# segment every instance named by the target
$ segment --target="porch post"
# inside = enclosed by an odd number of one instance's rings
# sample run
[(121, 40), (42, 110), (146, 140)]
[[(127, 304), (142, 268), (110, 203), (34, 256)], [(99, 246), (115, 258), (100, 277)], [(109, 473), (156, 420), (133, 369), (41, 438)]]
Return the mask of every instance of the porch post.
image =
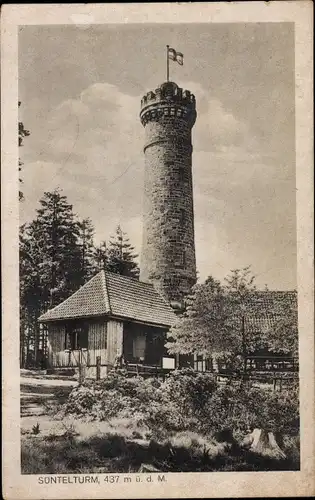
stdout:
[(100, 380), (101, 364), (101, 356), (97, 356), (96, 359), (96, 380)]
[(176, 369), (179, 368), (180, 368), (180, 356), (177, 352), (176, 354)]

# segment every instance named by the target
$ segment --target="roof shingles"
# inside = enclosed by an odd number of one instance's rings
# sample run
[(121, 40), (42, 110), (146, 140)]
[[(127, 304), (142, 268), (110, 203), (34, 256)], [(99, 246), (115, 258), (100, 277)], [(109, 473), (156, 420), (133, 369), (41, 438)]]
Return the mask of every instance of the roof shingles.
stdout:
[(141, 282), (116, 274), (110, 273), (106, 273), (105, 279), (106, 279), (108, 293), (110, 301), (111, 312), (113, 316), (120, 316), (133, 319), (137, 319), (142, 321), (160, 324), (172, 325), (176, 318), (175, 314), (169, 305), (163, 299), (155, 289), (152, 284)]
[(71, 296), (63, 302), (54, 308), (48, 311), (39, 318), (40, 322), (86, 317), (101, 316), (105, 315), (166, 326), (171, 326), (176, 320), (176, 316), (172, 309), (164, 300), (154, 288), (152, 284), (144, 283), (132, 278), (127, 277), (105, 271), (101, 271)]

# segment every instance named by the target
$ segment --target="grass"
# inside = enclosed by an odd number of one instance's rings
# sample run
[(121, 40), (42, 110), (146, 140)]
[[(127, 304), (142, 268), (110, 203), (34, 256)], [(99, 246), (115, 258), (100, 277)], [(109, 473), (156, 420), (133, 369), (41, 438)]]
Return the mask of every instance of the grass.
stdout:
[[(50, 380), (39, 383), (26, 379), (21, 383), (24, 395), (23, 406), (33, 398), (44, 409), (46, 414), (26, 416), (22, 421), (22, 445), (21, 454), (23, 474), (93, 473), (120, 473), (139, 472), (143, 470), (156, 470), (164, 472), (299, 470), (299, 443), (292, 430), (295, 424), (295, 407), (288, 399), (276, 401), (281, 411), (274, 415), (272, 394), (263, 398), (262, 405), (256, 405), (257, 394), (250, 390), (245, 400), (236, 387), (217, 388), (213, 393), (210, 389), (205, 413), (192, 413), (198, 401), (196, 388), (203, 388), (206, 381), (199, 376), (197, 382), (191, 374), (180, 373), (170, 378), (164, 400), (165, 392), (148, 380), (130, 380), (116, 374), (100, 384), (91, 384), (78, 388), (74, 387), (69, 398), (71, 385)], [(253, 416), (250, 424), (261, 427), (253, 412), (253, 405), (261, 410), (265, 420), (281, 424), (279, 432), (284, 438), (278, 443), (286, 455), (287, 459), (276, 459), (252, 452), (240, 445), (247, 431), (249, 415)], [(221, 409), (230, 408), (228, 413)], [(235, 414), (235, 408), (242, 410)]]
[[(298, 462), (293, 452), (286, 460), (276, 460), (264, 457), (243, 449), (235, 443), (219, 442), (213, 439), (208, 439), (194, 432), (179, 432), (161, 442), (151, 439), (145, 439), (146, 429), (135, 429), (130, 421), (125, 421), (107, 423), (107, 427), (103, 427), (105, 432), (85, 437), (78, 433), (73, 425), (66, 427), (64, 434), (35, 435), (30, 433), (22, 436), (22, 448), (21, 452), (22, 474), (95, 473), (122, 473), (139, 472), (142, 464), (149, 464), (162, 472), (251, 471), (284, 470), (298, 470)], [(295, 443), (290, 440), (290, 445), (293, 450)]]

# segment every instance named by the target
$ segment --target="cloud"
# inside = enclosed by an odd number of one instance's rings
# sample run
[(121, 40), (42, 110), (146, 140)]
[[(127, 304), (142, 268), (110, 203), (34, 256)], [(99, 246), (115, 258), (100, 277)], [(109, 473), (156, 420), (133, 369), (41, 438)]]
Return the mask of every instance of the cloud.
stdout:
[[(59, 159), (63, 151), (66, 159), (70, 153), (81, 158), (81, 162), (88, 163), (92, 176), (94, 170), (98, 176), (101, 163), (105, 162), (111, 164), (113, 170), (129, 161), (137, 162), (141, 154), (143, 138), (143, 130), (138, 117), (141, 96), (130, 96), (120, 91), (115, 85), (100, 82), (89, 86), (81, 92), (77, 99), (68, 99), (63, 102), (50, 114), (46, 125), (47, 131), (46, 135), (50, 156)], [(255, 139), (251, 137), (248, 126), (234, 116), (231, 110), (225, 109), (220, 100), (212, 96), (200, 85), (194, 82), (187, 82), (183, 86), (192, 90), (198, 96), (197, 100), (198, 118), (193, 132), (194, 140), (194, 147), (196, 151), (220, 151), (228, 153), (232, 147), (243, 151), (255, 150)]]
[(185, 82), (184, 87), (192, 91), (196, 97), (197, 119), (193, 132), (194, 140), (194, 147), (196, 151), (224, 151), (231, 147), (241, 147), (245, 150), (254, 150), (256, 146), (254, 137), (251, 137), (249, 126), (242, 120), (236, 117), (231, 110), (227, 109), (218, 98), (210, 94), (209, 90), (204, 89), (200, 84), (193, 82)]
[[(193, 170), (197, 266), (202, 280), (211, 273), (222, 279), (232, 267), (243, 267), (252, 263), (254, 272), (261, 276), (261, 284), (279, 281), (285, 284), (295, 280), (295, 212), (291, 205), (294, 198), (294, 169), (292, 165), (280, 164), (260, 146), (249, 125), (224, 106), (221, 101), (195, 82), (187, 82), (182, 86), (189, 89), (197, 96), (197, 121), (193, 131)], [(142, 205), (144, 160), (143, 153), (144, 131), (139, 119), (140, 96), (129, 96), (117, 87), (103, 81), (88, 86), (76, 96), (62, 101), (44, 116), (39, 101), (31, 103), (33, 121), (27, 124), (31, 131), (22, 151), (25, 162), (23, 170), (25, 201), (22, 205), (22, 221), (33, 219), (38, 201), (45, 191), (60, 187), (80, 217), (91, 217), (96, 229), (96, 242), (110, 237), (119, 222), (140, 254), (141, 249), (142, 229)], [(287, 255), (289, 260), (284, 270), (282, 255)], [(286, 268), (292, 269), (291, 276)]]
[(103, 82), (88, 87), (75, 99), (64, 100), (49, 113), (45, 121), (41, 121), (41, 128), (35, 122), (32, 126), (32, 136), (33, 142), (29, 142), (23, 152), (28, 159), (23, 168), (25, 200), (21, 207), (21, 222), (32, 219), (35, 215), (35, 208), (44, 192), (60, 187), (80, 217), (91, 217), (96, 230), (95, 238), (96, 242), (109, 238), (119, 223), (128, 234), (138, 253), (141, 249), (142, 227), (143, 155), (142, 151), (143, 131), (138, 115), (140, 98), (131, 97), (119, 91), (117, 87)]
[(110, 168), (114, 176), (116, 172), (120, 174), (122, 170), (121, 166), (127, 162), (134, 162), (139, 154), (142, 128), (138, 118), (139, 99), (127, 95), (119, 91), (117, 87), (104, 83), (96, 83), (83, 90), (78, 98), (64, 101), (52, 112), (48, 120), (47, 125), (50, 149), (48, 153), (52, 156), (64, 152), (65, 159), (72, 151), (81, 158), (81, 162), (89, 166), (90, 173), (99, 175), (102, 165), (107, 175)]
[[(141, 211), (140, 202), (142, 195), (144, 160), (142, 150), (144, 138), (144, 132), (139, 119), (139, 109), (141, 96), (131, 96), (119, 90), (117, 86), (102, 81), (88, 86), (76, 98), (66, 99), (49, 112), (44, 119), (39, 101), (31, 103), (33, 120), (29, 125), (32, 132), (22, 152), (29, 164), (28, 171), (38, 172), (37, 161), (43, 165), (56, 164), (56, 168), (42, 168), (36, 179), (37, 185), (60, 183), (65, 183), (80, 192), (90, 190), (95, 197), (95, 191), (102, 193), (103, 201), (111, 212), (114, 212), (114, 204), (127, 205), (129, 212), (135, 215), (137, 210)], [(229, 136), (231, 144), (241, 128), (240, 124), (230, 112), (226, 111), (218, 100), (208, 98), (208, 93), (198, 84), (189, 81), (186, 85), (198, 94), (201, 110), (196, 124), (197, 130), (194, 141), (204, 150), (223, 148), (223, 138)], [(224, 154), (232, 154), (230, 150)], [(88, 192), (84, 194), (89, 198)]]
[(292, 176), (292, 165), (264, 163), (259, 156), (241, 155), (238, 149), (227, 155), (221, 152), (196, 152), (193, 159), (194, 197), (197, 266), (202, 280), (211, 273), (221, 280), (232, 268), (244, 267), (252, 264), (254, 273), (258, 275), (257, 282), (262, 286), (266, 283), (272, 287), (279, 281), (286, 288), (296, 281), (296, 235), (294, 174)]
[[(55, 162), (39, 161), (25, 164), (23, 169), (24, 177), (23, 190), (25, 194), (25, 200), (20, 205), (20, 223), (31, 221), (36, 215), (36, 209), (40, 206), (39, 201), (43, 196), (45, 191), (51, 191), (58, 187), (67, 198), (68, 202), (73, 205), (73, 211), (80, 219), (90, 217), (95, 227), (95, 243), (99, 244), (101, 240), (108, 240), (110, 235), (114, 233), (117, 225), (121, 224), (123, 229), (128, 235), (132, 244), (136, 247), (136, 252), (140, 254), (142, 235), (142, 209), (141, 198), (142, 186), (136, 187), (136, 197), (132, 195), (134, 187), (130, 176), (126, 182), (126, 186), (122, 186), (118, 189), (96, 179), (92, 183), (90, 177), (83, 172), (77, 170), (78, 165), (69, 162), (66, 168)], [(129, 184), (131, 189), (126, 188)]]
[[(127, 167), (133, 164), (137, 169), (142, 160), (142, 148), (144, 137), (143, 129), (139, 119), (139, 111), (141, 96), (131, 96), (120, 91), (117, 86), (104, 82), (98, 82), (85, 88), (76, 99), (66, 99), (48, 113), (44, 122), (39, 109), (40, 128), (36, 122), (29, 125), (32, 129), (32, 136), (24, 153), (29, 161), (36, 161), (39, 154), (46, 161), (67, 162), (71, 160), (88, 166), (90, 177), (104, 175), (109, 180), (119, 177)], [(194, 82), (186, 82), (185, 87), (191, 89), (197, 96), (198, 117), (193, 133), (194, 151), (219, 151), (230, 155), (232, 149), (238, 148), (237, 154), (249, 151), (249, 145), (253, 142), (246, 124), (236, 118), (230, 110), (225, 109), (220, 101), (212, 96), (200, 85)], [(37, 114), (36, 105), (33, 114)], [(40, 108), (40, 102), (35, 104)]]

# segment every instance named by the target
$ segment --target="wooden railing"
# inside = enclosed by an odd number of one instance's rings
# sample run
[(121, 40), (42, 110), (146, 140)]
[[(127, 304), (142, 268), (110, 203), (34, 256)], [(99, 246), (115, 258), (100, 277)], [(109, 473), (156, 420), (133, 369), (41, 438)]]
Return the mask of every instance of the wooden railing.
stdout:
[(154, 376), (163, 377), (173, 370), (163, 368), (158, 366), (146, 365), (130, 363), (128, 363), (125, 367), (127, 370), (128, 374), (133, 375), (138, 375), (151, 377)]
[[(291, 383), (295, 380), (298, 380), (298, 372), (292, 371), (284, 372), (274, 371), (256, 372), (254, 371), (243, 374), (229, 373), (225, 371), (220, 371), (216, 372), (207, 370), (202, 373), (212, 374), (217, 382), (225, 383), (230, 380), (231, 381), (239, 382), (243, 381), (254, 382), (261, 384), (265, 384), (272, 385), (274, 390), (278, 389), (282, 390), (283, 385), (287, 383)], [(143, 377), (156, 377), (165, 379), (165, 378), (172, 370), (156, 366), (151, 366), (139, 364), (128, 364), (125, 368), (127, 371), (129, 376), (134, 376), (139, 375)]]

